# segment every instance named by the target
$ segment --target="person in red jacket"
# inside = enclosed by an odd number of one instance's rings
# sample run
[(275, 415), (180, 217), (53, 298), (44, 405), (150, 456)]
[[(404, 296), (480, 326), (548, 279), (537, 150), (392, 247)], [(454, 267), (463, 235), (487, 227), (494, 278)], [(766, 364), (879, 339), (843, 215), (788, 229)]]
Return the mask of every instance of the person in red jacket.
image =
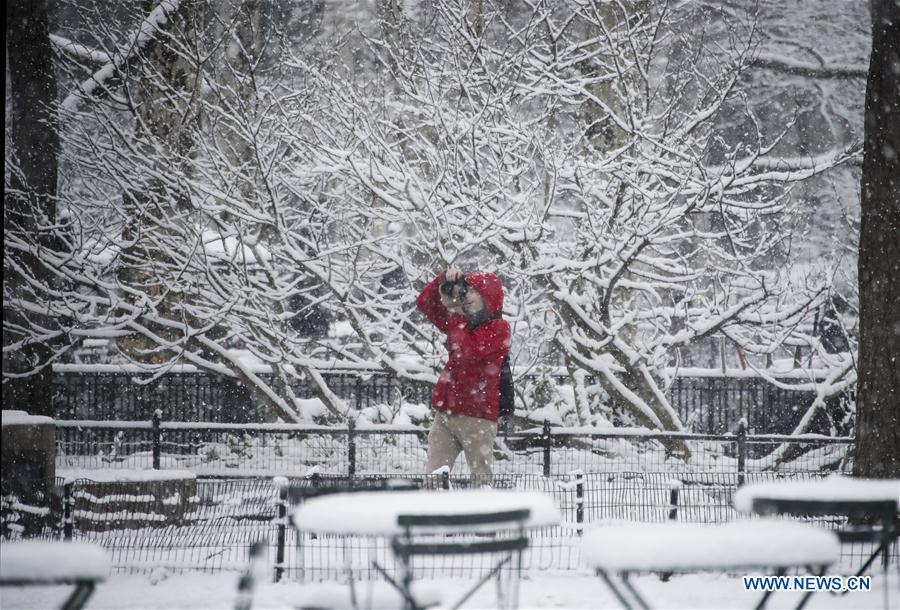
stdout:
[[(451, 266), (427, 285), (417, 299), (417, 307), (447, 338), (448, 360), (433, 391), (432, 406), (435, 412), (428, 439), (428, 460), (426, 472), (430, 474), (445, 467), (451, 468), (460, 452), (464, 453), (474, 481), (489, 484), (492, 472), (493, 448), (499, 414), (501, 365), (509, 350), (511, 332), (509, 324), (501, 318), (503, 295), (501, 280), (495, 275), (488, 273), (465, 274)], [(456, 300), (440, 289), (442, 284), (465, 281), (465, 293)]]

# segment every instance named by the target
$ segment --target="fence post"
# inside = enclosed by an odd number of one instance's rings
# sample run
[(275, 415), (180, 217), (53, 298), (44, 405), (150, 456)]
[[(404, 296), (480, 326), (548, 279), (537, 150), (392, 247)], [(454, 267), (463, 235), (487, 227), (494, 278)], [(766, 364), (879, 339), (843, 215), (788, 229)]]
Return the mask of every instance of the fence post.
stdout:
[(677, 516), (679, 504), (679, 495), (682, 482), (678, 480), (669, 480), (670, 506), (668, 516), (668, 520), (673, 521), (677, 521)]
[[(668, 521), (677, 521), (677, 517), (679, 501), (679, 493), (683, 483), (681, 480), (669, 480), (667, 483), (669, 487), (669, 496), (670, 506), (668, 516)], [(668, 582), (673, 574), (670, 570), (665, 572), (660, 572), (659, 577), (662, 582)]]
[(63, 511), (63, 532), (65, 541), (73, 539), (74, 519), (74, 496), (73, 492), (74, 482), (70, 480), (64, 484)]
[(153, 469), (158, 470), (160, 469), (161, 453), (161, 419), (162, 413), (161, 409), (156, 409), (153, 414), (152, 421), (152, 451)]
[(720, 361), (721, 371), (724, 375), (727, 371), (726, 356), (726, 339), (725, 335), (720, 336), (719, 355)]
[[(318, 470), (318, 466), (315, 466), (316, 470), (312, 472), (307, 474), (307, 477), (310, 481), (310, 485), (315, 489), (319, 489), (321, 481), (321, 476)], [(313, 532), (309, 533), (310, 540), (314, 540), (318, 538), (317, 534)]]
[(574, 471), (576, 486), (575, 485), (576, 495), (576, 518), (577, 528), (576, 530), (579, 537), (583, 535), (584, 511), (584, 474), (582, 470)]
[(278, 487), (277, 514), (277, 525), (276, 558), (274, 579), (277, 583), (281, 580), (284, 570), (285, 544), (287, 520), (287, 508), (288, 482), (285, 477), (275, 477), (272, 482)]
[(352, 480), (356, 473), (356, 453), (355, 430), (355, 422), (351, 417), (348, 421), (348, 477)]
[(737, 437), (737, 458), (738, 480), (738, 487), (743, 486), (745, 482), (745, 476), (747, 449), (747, 423), (745, 417), (738, 422)]
[(548, 477), (550, 476), (551, 466), (551, 429), (549, 420), (545, 419), (543, 426), (542, 438), (543, 446), (543, 476)]

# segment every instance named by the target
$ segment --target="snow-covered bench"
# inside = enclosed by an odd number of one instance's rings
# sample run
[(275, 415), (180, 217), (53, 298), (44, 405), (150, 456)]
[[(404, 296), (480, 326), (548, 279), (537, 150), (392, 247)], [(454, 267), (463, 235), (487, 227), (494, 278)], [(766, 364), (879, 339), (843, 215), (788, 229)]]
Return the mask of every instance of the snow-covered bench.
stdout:
[(75, 585), (75, 589), (61, 607), (66, 610), (82, 608), (93, 593), (96, 584), (106, 579), (110, 568), (108, 555), (103, 548), (93, 544), (55, 541), (18, 541), (4, 543), (0, 557), (0, 586), (18, 586)]
[[(683, 573), (709, 571), (725, 572), (770, 571), (782, 576), (790, 568), (802, 567), (820, 575), (840, 557), (840, 543), (834, 533), (802, 524), (781, 521), (760, 520), (712, 525), (673, 523), (622, 523), (598, 527), (584, 535), (584, 556), (625, 608), (650, 607), (628, 579), (633, 574), (643, 572)], [(766, 591), (756, 608), (763, 608), (769, 599), (770, 592)], [(797, 607), (802, 608), (808, 598), (803, 598)]]

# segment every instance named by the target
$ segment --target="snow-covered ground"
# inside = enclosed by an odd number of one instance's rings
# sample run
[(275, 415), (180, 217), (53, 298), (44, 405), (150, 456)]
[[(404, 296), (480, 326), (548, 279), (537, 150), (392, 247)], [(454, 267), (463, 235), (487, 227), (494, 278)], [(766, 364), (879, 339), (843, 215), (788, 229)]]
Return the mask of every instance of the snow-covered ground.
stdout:
[[(86, 607), (92, 609), (213, 609), (233, 607), (236, 595), (238, 575), (234, 573), (203, 574), (192, 573), (171, 576), (156, 583), (146, 575), (117, 575), (100, 585)], [(635, 578), (636, 585), (654, 607), (694, 609), (717, 608), (751, 608), (757, 603), (760, 593), (744, 591), (740, 575), (698, 574), (672, 577), (670, 581), (662, 582), (655, 574)], [(615, 608), (620, 607), (600, 579), (585, 570), (572, 572), (536, 571), (526, 575), (521, 582), (520, 608)], [(883, 607), (886, 587), (880, 572), (876, 572), (872, 580), (873, 590), (866, 592), (853, 592), (838, 596), (817, 592), (809, 602), (808, 608), (837, 609), (870, 609)], [(4, 610), (57, 608), (70, 590), (66, 587), (27, 588), (0, 588), (0, 605)], [(257, 587), (253, 608), (291, 608), (301, 585), (297, 583), (263, 583)], [(487, 586), (461, 607), (469, 609), (496, 607), (494, 588)], [(793, 608), (801, 594), (795, 592), (779, 592), (770, 601), (769, 608)], [(898, 578), (895, 571), (887, 588), (891, 593), (891, 607), (896, 608), (900, 597), (897, 592)], [(467, 583), (457, 580), (443, 584), (449, 594), (464, 591)]]

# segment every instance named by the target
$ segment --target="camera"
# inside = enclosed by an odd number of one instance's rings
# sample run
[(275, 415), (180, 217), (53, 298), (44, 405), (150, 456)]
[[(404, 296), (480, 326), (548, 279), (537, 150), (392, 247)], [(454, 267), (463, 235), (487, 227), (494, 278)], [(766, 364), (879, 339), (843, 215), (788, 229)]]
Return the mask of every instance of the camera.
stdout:
[(449, 305), (454, 306), (461, 306), (468, 289), (468, 285), (463, 277), (455, 281), (446, 281), (440, 285), (440, 292)]

